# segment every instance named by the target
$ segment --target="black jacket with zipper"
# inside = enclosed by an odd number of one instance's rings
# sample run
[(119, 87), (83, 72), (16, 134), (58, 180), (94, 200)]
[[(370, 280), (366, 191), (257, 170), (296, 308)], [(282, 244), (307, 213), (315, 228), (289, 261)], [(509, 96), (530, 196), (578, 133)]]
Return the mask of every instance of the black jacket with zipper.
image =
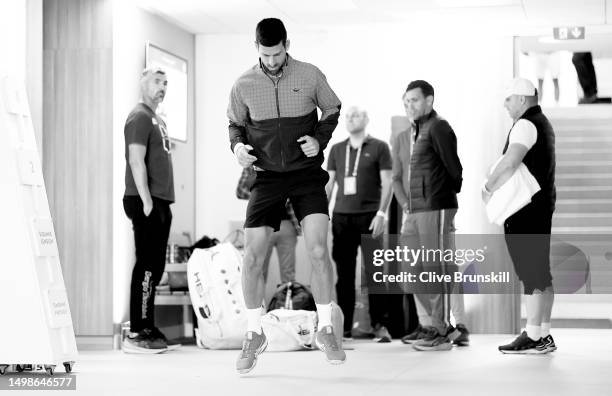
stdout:
[(456, 194), (460, 192), (462, 183), (462, 166), (457, 153), (457, 139), (449, 123), (433, 110), (416, 121), (414, 131), (414, 145), (410, 159), (409, 196), (409, 209), (411, 213), (418, 212), (436, 210), (458, 208), (458, 204)]

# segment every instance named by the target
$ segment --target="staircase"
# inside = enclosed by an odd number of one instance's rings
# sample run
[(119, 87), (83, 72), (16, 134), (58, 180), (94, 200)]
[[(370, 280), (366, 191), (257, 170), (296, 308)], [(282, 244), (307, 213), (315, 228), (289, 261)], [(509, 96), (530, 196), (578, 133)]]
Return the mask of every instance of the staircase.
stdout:
[(607, 320), (612, 324), (612, 294), (601, 293), (612, 293), (612, 105), (587, 105), (574, 108), (557, 108), (543, 109), (552, 124), (556, 135), (556, 175), (557, 197), (556, 210), (553, 217), (552, 237), (574, 244), (590, 257), (591, 286), (594, 294), (584, 294), (585, 288), (576, 294), (561, 295), (557, 296), (552, 317), (570, 320)]
[[(581, 107), (574, 109), (565, 109), (564, 113), (556, 109), (549, 117), (554, 128), (556, 136), (556, 161), (557, 208), (553, 220), (553, 234), (567, 233), (574, 234), (612, 234), (612, 106), (602, 105), (593, 105), (594, 109), (585, 109)], [(584, 116), (580, 116), (580, 110), (586, 110)]]

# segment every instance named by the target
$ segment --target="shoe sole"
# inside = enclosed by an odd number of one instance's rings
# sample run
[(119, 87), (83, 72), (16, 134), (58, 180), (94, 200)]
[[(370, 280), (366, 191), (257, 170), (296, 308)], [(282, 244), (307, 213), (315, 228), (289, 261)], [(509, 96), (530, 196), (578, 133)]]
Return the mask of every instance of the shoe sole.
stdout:
[(382, 337), (380, 338), (374, 338), (374, 342), (379, 343), (391, 343), (391, 339), (388, 337)]
[(470, 344), (470, 342), (468, 341), (453, 341), (453, 344), (458, 346), (460, 347), (469, 346)]
[(539, 351), (535, 349), (531, 349), (527, 350), (515, 351), (504, 350), (500, 350), (501, 353), (506, 354), (511, 354), (516, 355), (514, 354), (531, 355), (547, 354), (547, 351)]
[(440, 345), (431, 347), (427, 346), (413, 345), (413, 348), (418, 351), (423, 351), (427, 352), (430, 351), (448, 351), (452, 350), (452, 344), (448, 343), (450, 344), (441, 348), (440, 349)]
[(171, 351), (176, 350), (182, 347), (182, 344), (174, 344), (172, 345), (168, 345), (168, 348), (167, 346), (168, 351)]
[(239, 369), (237, 370), (239, 374), (246, 374), (253, 370), (257, 364), (258, 356), (263, 353), (266, 349), (268, 345), (268, 341), (266, 337), (265, 341), (256, 352), (256, 354), (253, 363), (249, 368), (243, 369)]
[(413, 340), (403, 340), (402, 338), (401, 342), (404, 344), (409, 345), (414, 343), (420, 340), (417, 339)]
[(125, 353), (130, 354), (159, 354), (164, 353), (170, 350), (169, 348), (162, 348), (158, 349), (144, 348), (136, 347), (129, 345), (130, 346), (123, 345), (121, 350)]
[(318, 349), (322, 351), (325, 355), (326, 361), (331, 364), (334, 365), (339, 365), (345, 363), (346, 359), (346, 357), (345, 356), (344, 360), (334, 359), (329, 359), (326, 354), (324, 349), (321, 346), (321, 345), (315, 337), (315, 343)]

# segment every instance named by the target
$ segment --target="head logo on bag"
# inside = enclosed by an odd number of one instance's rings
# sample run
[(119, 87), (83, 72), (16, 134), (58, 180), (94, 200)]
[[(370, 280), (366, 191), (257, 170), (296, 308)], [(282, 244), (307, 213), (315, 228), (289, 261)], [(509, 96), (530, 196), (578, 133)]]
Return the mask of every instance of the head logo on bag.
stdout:
[(210, 310), (208, 306), (204, 306), (206, 307), (199, 307), (199, 311), (201, 316), (206, 319), (208, 319), (210, 316)]
[(200, 279), (200, 274), (199, 272), (195, 272), (193, 275), (195, 283), (196, 291), (200, 297), (202, 297), (204, 293), (204, 289), (202, 283)]
[(243, 258), (233, 245), (229, 243), (223, 243), (206, 249), (195, 249), (188, 263), (188, 282), (191, 300), (194, 311), (198, 319), (198, 328), (196, 334), (196, 339), (198, 346), (213, 349), (240, 349), (246, 328), (246, 308), (242, 292), (240, 270)]

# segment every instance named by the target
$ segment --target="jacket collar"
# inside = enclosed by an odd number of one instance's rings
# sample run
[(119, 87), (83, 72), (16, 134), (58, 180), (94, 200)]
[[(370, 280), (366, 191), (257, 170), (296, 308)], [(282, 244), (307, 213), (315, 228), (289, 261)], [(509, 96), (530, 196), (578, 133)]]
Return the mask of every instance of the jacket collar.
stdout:
[(416, 120), (415, 121), (416, 124), (421, 125), (427, 121), (437, 116), (437, 112), (433, 109), (432, 108), (431, 112), (421, 117)]
[[(289, 65), (291, 57), (288, 52), (286, 55), (287, 55), (284, 63), (280, 71), (281, 72), (276, 75), (277, 76), (282, 76)], [(258, 58), (259, 68), (262, 72), (268, 76), (276, 76), (274, 75), (270, 74), (267, 68), (262, 62), (260, 58)]]

